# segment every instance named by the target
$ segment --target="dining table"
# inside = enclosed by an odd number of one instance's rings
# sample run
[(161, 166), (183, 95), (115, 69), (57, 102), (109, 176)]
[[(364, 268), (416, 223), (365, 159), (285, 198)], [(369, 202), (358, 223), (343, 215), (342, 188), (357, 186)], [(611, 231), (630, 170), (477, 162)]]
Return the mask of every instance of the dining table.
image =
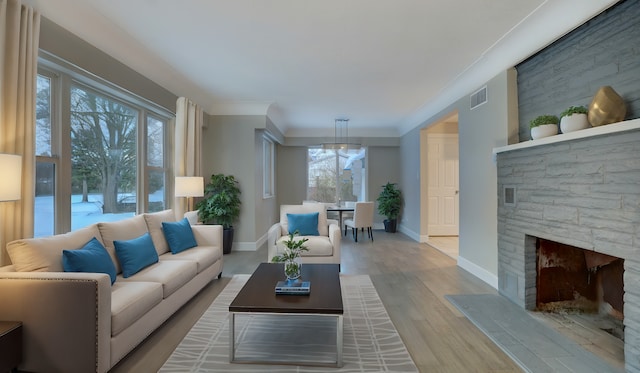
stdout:
[(335, 205), (333, 206), (327, 206), (326, 209), (327, 212), (337, 212), (339, 217), (339, 224), (341, 230), (343, 226), (343, 213), (346, 212), (354, 212), (354, 207), (340, 206)]

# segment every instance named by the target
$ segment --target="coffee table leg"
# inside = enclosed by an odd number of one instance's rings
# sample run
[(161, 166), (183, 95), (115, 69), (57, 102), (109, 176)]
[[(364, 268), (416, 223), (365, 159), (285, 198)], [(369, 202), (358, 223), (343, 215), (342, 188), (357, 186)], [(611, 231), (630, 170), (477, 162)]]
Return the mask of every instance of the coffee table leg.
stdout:
[(230, 314), (229, 325), (229, 357), (231, 363), (235, 360), (235, 324), (234, 326), (235, 320), (235, 312), (231, 312)]
[(342, 367), (343, 365), (343, 315), (339, 315), (341, 316), (338, 316), (337, 325), (337, 341), (336, 339), (337, 352), (336, 363), (337, 367)]

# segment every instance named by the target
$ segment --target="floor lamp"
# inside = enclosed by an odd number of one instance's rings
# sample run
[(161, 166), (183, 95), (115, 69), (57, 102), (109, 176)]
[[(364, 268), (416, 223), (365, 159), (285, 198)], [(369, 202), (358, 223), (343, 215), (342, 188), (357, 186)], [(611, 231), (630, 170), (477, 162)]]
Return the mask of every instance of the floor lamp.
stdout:
[(175, 197), (187, 197), (188, 201), (188, 212), (193, 210), (192, 202), (193, 197), (200, 197), (204, 196), (204, 177), (195, 177), (179, 176), (175, 178)]

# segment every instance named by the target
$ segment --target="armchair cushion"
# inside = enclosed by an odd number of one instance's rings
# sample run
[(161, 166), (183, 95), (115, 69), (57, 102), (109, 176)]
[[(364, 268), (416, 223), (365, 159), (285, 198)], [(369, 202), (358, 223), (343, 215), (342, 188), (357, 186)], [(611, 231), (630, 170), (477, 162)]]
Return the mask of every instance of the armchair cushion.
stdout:
[(304, 236), (310, 235), (313, 236), (319, 236), (318, 223), (318, 218), (319, 212), (314, 213), (294, 214), (287, 213), (288, 227), (289, 234), (295, 233), (297, 230), (299, 235)]
[[(334, 248), (332, 243), (329, 239), (329, 237), (323, 236), (305, 236), (308, 240), (305, 245), (308, 249), (308, 251), (302, 251), (300, 255), (303, 257), (326, 256), (332, 256), (334, 253)], [(277, 254), (281, 254), (285, 252), (286, 247), (284, 242), (288, 240), (288, 236), (283, 236), (278, 239), (276, 243), (277, 249)]]

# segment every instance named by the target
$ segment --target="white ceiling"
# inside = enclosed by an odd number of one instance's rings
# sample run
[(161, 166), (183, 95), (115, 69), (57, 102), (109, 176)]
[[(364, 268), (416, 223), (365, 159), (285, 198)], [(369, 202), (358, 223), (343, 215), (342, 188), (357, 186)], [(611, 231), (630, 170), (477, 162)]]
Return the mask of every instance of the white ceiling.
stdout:
[(40, 11), (42, 15), (79, 36), (177, 95), (187, 97), (198, 103), (210, 114), (267, 114), (286, 136), (333, 136), (334, 118), (349, 118), (350, 136), (396, 136), (404, 134), (458, 99), (478, 88), (501, 71), (517, 63), (616, 2), (609, 0), (235, 0), (22, 0)]

